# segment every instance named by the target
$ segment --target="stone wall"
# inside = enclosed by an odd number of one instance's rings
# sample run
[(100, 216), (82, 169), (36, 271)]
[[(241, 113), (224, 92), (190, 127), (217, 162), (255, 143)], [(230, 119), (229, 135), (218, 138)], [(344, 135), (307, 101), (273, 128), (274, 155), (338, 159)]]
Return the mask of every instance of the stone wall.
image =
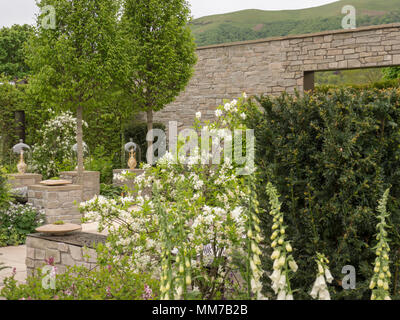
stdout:
[(343, 30), (243, 42), (218, 45), (197, 48), (198, 62), (195, 69), (195, 73), (185, 91), (179, 96), (175, 102), (169, 105), (162, 111), (155, 114), (154, 121), (168, 124), (169, 121), (177, 121), (180, 129), (191, 126), (196, 112), (201, 110), (204, 120), (214, 118), (214, 109), (225, 99), (232, 99), (240, 96), (244, 91), (249, 95), (271, 94), (277, 95), (284, 91), (294, 93), (295, 89), (303, 92), (304, 86), (304, 76), (307, 71), (319, 71), (400, 65), (400, 24), (389, 24), (389, 25), (365, 27), (351, 30)]
[(38, 174), (26, 173), (24, 174), (8, 174), (8, 181), (12, 188), (23, 188), (31, 185), (38, 184), (41, 180), (42, 182), (42, 175)]
[(32, 204), (39, 210), (44, 210), (46, 223), (50, 224), (55, 222), (61, 220), (67, 223), (81, 224), (82, 214), (78, 211), (78, 206), (82, 199), (82, 186), (76, 185), (53, 186), (37, 185), (28, 186), (28, 202)]
[[(68, 266), (84, 266), (90, 269), (97, 265), (97, 254), (90, 244), (86, 246), (80, 241), (69, 241), (73, 239), (74, 235), (53, 237), (48, 236), (44, 236), (40, 234), (32, 234), (27, 237), (26, 246), (26, 258), (27, 276), (32, 275), (35, 269), (43, 267), (46, 263), (46, 259), (53, 258), (55, 266), (57, 267), (57, 273), (63, 273)], [(79, 237), (93, 238), (94, 243), (105, 242), (106, 236), (84, 233), (80, 233)]]
[[(91, 199), (95, 196), (100, 194), (100, 172), (96, 171), (84, 171), (83, 188), (83, 201), (86, 201)], [(69, 171), (67, 172), (61, 172), (60, 174), (60, 178), (63, 179), (70, 181), (74, 184), (77, 184), (77, 171)]]

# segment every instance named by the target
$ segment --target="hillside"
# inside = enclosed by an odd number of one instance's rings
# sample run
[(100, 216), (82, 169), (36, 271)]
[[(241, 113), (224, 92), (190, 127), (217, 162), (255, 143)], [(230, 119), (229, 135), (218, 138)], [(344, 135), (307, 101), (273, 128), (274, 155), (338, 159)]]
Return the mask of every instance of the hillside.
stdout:
[(353, 5), (357, 11), (357, 26), (375, 25), (389, 23), (400, 22), (400, 0), (343, 0), (323, 6), (306, 9), (298, 10), (269, 11), (257, 10), (246, 10), (225, 14), (208, 16), (193, 20), (191, 25), (197, 44), (202, 46), (237, 41), (251, 40), (272, 37), (317, 32), (331, 30), (341, 29), (341, 21), (344, 16), (341, 12), (343, 5)]

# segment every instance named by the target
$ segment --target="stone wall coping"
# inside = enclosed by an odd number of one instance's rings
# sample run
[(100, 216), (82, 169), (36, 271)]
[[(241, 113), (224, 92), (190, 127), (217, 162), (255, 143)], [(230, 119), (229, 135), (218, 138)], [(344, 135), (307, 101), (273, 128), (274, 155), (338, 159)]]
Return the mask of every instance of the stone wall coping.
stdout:
[[(93, 243), (105, 243), (108, 236), (95, 233), (81, 232), (75, 232), (67, 235), (52, 236), (41, 234), (43, 233), (35, 233), (27, 235), (27, 238), (31, 237), (32, 238), (36, 238), (53, 242), (69, 244), (69, 245), (73, 245), (79, 247), (84, 247), (93, 248), (92, 244)], [(92, 243), (87, 243), (86, 245), (81, 243), (77, 243), (80, 241), (74, 241), (74, 236), (77, 235), (82, 238), (82, 237), (88, 239), (88, 238), (93, 239)]]
[(62, 191), (68, 191), (81, 190), (84, 188), (80, 185), (73, 185), (73, 184), (58, 186), (51, 186), (41, 185), (35, 184), (37, 185), (32, 185), (28, 187), (28, 190), (43, 191), (55, 191), (53, 192)]
[(253, 40), (243, 41), (227, 43), (211, 45), (199, 47), (197, 49), (198, 51), (203, 50), (215, 48), (220, 48), (236, 46), (252, 44), (263, 43), (277, 41), (290, 40), (294, 39), (309, 38), (320, 36), (324, 36), (336, 34), (350, 33), (354, 33), (373, 30), (379, 30), (391, 28), (400, 28), (400, 23), (390, 23), (392, 24), (377, 25), (361, 27), (354, 29), (343, 29), (313, 33), (297, 35), (293, 35), (281, 37), (275, 37)]
[[(65, 172), (60, 172), (60, 176), (65, 175), (73, 176), (77, 176), (77, 171), (63, 171)], [(84, 171), (83, 174), (86, 175), (92, 175), (97, 174), (95, 175), (100, 175), (100, 172), (98, 171)]]
[(9, 177), (12, 177), (18, 179), (29, 179), (42, 177), (42, 175), (40, 174), (29, 173), (21, 174), (17, 173), (15, 174), (8, 174)]

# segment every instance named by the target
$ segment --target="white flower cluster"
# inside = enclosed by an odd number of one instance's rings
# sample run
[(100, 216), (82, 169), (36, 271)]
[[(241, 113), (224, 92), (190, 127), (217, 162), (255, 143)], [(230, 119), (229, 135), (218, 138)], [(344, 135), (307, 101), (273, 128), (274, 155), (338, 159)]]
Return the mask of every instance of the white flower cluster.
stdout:
[[(162, 280), (162, 299), (185, 297), (188, 286), (192, 286), (191, 291), (209, 299), (207, 288), (223, 287), (226, 295), (241, 289), (247, 294), (247, 289), (242, 287), (239, 277), (227, 276), (233, 273), (240, 274), (238, 262), (248, 261), (252, 271), (251, 288), (257, 298), (262, 298), (261, 291), (260, 249), (258, 245), (261, 240), (258, 216), (253, 213), (249, 213), (243, 204), (247, 202), (246, 194), (248, 187), (241, 177), (237, 177), (235, 163), (230, 162), (213, 165), (202, 165), (198, 149), (189, 159), (169, 153), (159, 160), (154, 168), (149, 166), (143, 167), (145, 173), (135, 178), (137, 196), (123, 197), (113, 200), (97, 197), (80, 205), (87, 218), (100, 220), (99, 228), (109, 228), (109, 252), (113, 252), (116, 262), (120, 256), (129, 251), (131, 267), (137, 271), (151, 273)], [(229, 103), (229, 112), (237, 111), (235, 115), (231, 114), (227, 119), (227, 123), (241, 121), (240, 114), (246, 111), (241, 100)], [(210, 130), (217, 130), (222, 123), (208, 123)], [(130, 179), (130, 172), (121, 173), (121, 180)], [(248, 239), (251, 239), (250, 252), (245, 251)], [(212, 248), (208, 256), (204, 252), (205, 247)], [(157, 199), (152, 193), (152, 187), (157, 189)], [(251, 218), (252, 230), (246, 229)], [(201, 119), (201, 114), (197, 113), (197, 119)]]
[(323, 300), (331, 300), (329, 291), (326, 282), (332, 283), (333, 278), (327, 266), (329, 261), (324, 255), (317, 253), (317, 257), (316, 262), (318, 267), (318, 271), (317, 276), (310, 294), (314, 299)]
[(371, 300), (391, 300), (390, 296), (389, 289), (391, 274), (389, 266), (390, 262), (389, 257), (390, 248), (388, 242), (386, 229), (387, 225), (386, 218), (388, 218), (389, 214), (386, 209), (387, 200), (389, 195), (389, 191), (387, 189), (379, 203), (378, 210), (379, 214), (378, 219), (380, 220), (377, 226), (378, 232), (377, 237), (378, 243), (376, 247), (376, 256), (374, 270), (374, 274), (371, 280), (370, 284), (370, 288), (372, 291)]
[[(52, 177), (58, 175), (58, 165), (66, 161), (71, 161), (73, 157), (72, 147), (76, 142), (76, 124), (77, 120), (73, 116), (71, 112), (64, 112), (48, 121), (38, 133), (39, 137), (39, 141), (32, 147), (32, 167), (33, 171), (38, 172), (44, 175), (44, 177)], [(88, 127), (87, 123), (83, 121), (83, 126)]]
[(271, 238), (272, 242), (271, 246), (274, 250), (270, 258), (274, 261), (273, 266), (274, 270), (270, 277), (272, 284), (272, 288), (277, 296), (277, 300), (293, 300), (293, 296), (291, 288), (290, 288), (289, 273), (297, 271), (298, 267), (291, 253), (293, 250), (290, 242), (286, 240), (284, 220), (283, 214), (280, 210), (281, 204), (279, 201), (279, 196), (275, 187), (269, 182), (266, 189), (270, 199), (271, 210), (270, 213), (273, 217), (272, 233)]

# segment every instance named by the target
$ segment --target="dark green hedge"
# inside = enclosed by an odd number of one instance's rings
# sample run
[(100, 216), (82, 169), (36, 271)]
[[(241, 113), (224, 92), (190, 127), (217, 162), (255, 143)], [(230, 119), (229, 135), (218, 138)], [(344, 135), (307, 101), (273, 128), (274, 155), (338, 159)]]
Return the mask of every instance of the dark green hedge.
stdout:
[[(262, 112), (253, 111), (253, 115), (248, 118), (248, 126), (255, 129), (257, 140), (257, 164), (259, 168), (259, 196), (263, 208), (268, 210), (265, 186), (269, 180), (278, 188), (288, 226), (288, 235), (293, 239), (294, 255), (299, 265), (299, 270), (293, 280), (293, 288), (303, 288), (295, 294), (297, 298), (310, 299), (309, 292), (315, 279), (315, 267), (314, 256), (317, 251), (326, 254), (331, 262), (330, 267), (335, 279), (332, 292), (334, 298), (370, 298), (368, 286), (373, 270), (374, 253), (372, 248), (375, 244), (376, 206), (385, 189), (391, 187), (388, 210), (391, 214), (392, 273), (393, 277), (392, 290), (398, 292), (398, 273), (400, 241), (399, 233), (400, 217), (400, 89), (362, 90), (348, 88), (334, 90), (318, 91), (313, 94), (290, 96), (286, 94), (276, 98), (270, 97), (256, 98), (261, 105)], [(340, 285), (342, 267), (353, 264), (357, 271), (357, 290), (344, 291)], [(269, 239), (271, 223), (269, 215), (265, 214), (263, 220), (266, 239)], [(271, 261), (267, 257), (264, 262), (266, 270), (272, 270)]]

